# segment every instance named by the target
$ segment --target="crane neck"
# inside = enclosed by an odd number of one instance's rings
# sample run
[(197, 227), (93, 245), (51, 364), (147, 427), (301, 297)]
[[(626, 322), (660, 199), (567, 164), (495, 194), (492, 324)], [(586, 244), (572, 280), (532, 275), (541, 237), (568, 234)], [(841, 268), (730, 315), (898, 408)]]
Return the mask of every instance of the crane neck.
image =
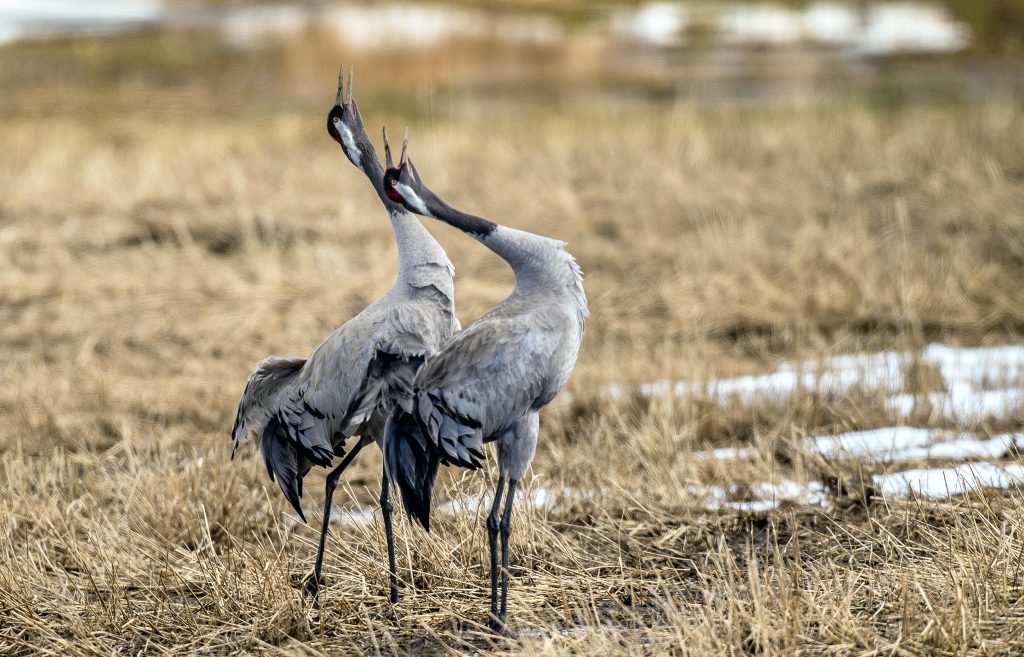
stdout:
[(547, 296), (551, 294), (568, 297), (576, 304), (582, 314), (586, 315), (586, 300), (582, 285), (582, 276), (579, 268), (572, 256), (565, 250), (563, 242), (529, 232), (507, 227), (477, 216), (462, 212), (449, 205), (434, 194), (424, 189), (422, 201), (427, 214), (448, 224), (466, 233), (504, 259), (512, 267), (516, 280), (513, 295)]
[(362, 154), (358, 166), (368, 178), (390, 217), (397, 247), (399, 268), (396, 286), (405, 283), (416, 285), (422, 284), (423, 269), (439, 268), (437, 275), (443, 284), (447, 277), (447, 288), (451, 288), (454, 269), (442, 247), (423, 225), (407, 210), (401, 205), (390, 200), (384, 192), (384, 170), (371, 143), (367, 140), (361, 147)]

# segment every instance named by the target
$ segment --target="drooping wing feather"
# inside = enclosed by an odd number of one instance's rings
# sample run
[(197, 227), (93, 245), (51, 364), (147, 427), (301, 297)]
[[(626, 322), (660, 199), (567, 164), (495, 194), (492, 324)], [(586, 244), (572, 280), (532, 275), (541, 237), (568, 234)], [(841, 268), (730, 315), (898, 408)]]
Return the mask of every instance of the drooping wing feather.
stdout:
[[(283, 359), (276, 357), (264, 361), (250, 377), (233, 433), (237, 436), (260, 429), (262, 455), (272, 480), (277, 481), (296, 512), (301, 516), (302, 480), (313, 464), (329, 466), (333, 456), (341, 455), (344, 439), (361, 431), (379, 431), (393, 406), (412, 408), (413, 379), (428, 355), (450, 337), (454, 322), (451, 301), (432, 292), (396, 301), (384, 297), (334, 332), (306, 359)], [(263, 415), (251, 416), (249, 408), (258, 408)]]
[(379, 303), (370, 306), (326, 338), (309, 357), (306, 364), (283, 395), (277, 415), (286, 438), (299, 449), (307, 452), (314, 463), (327, 467), (346, 437), (353, 435), (367, 419), (352, 412), (360, 397), (368, 366), (374, 353), (373, 346), (383, 328), (387, 315)]
[(234, 442), (233, 455), (238, 446), (253, 434), (258, 436), (262, 434), (267, 423), (275, 413), (283, 390), (289, 385), (305, 363), (307, 359), (291, 356), (269, 356), (257, 364), (249, 376), (238, 405), (231, 435)]

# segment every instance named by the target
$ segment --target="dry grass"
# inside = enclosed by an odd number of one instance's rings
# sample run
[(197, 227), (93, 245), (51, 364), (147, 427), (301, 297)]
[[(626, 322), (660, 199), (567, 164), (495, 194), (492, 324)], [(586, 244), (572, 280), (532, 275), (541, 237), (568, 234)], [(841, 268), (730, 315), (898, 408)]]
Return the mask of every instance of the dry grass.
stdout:
[[(176, 118), (10, 120), (0, 131), (0, 449), (3, 453), (0, 541), (0, 652), (5, 654), (334, 653), (687, 654), (1011, 655), (1024, 650), (1024, 499), (1018, 491), (939, 502), (874, 502), (758, 515), (703, 512), (687, 484), (816, 477), (832, 465), (777, 454), (806, 433), (886, 425), (893, 418), (866, 392), (835, 399), (802, 396), (753, 406), (631, 398), (613, 402), (599, 392), (610, 382), (635, 383), (661, 377), (701, 378), (767, 370), (777, 361), (884, 347), (914, 348), (934, 339), (970, 344), (1018, 341), (1024, 328), (1024, 111), (995, 105), (975, 110), (910, 110), (889, 116), (858, 109), (790, 109), (767, 112), (576, 108), (557, 116), (512, 108), (491, 117), (458, 114), (413, 127), (413, 153), (422, 172), (452, 202), (513, 225), (566, 239), (585, 269), (593, 314), (570, 394), (547, 411), (532, 485), (595, 490), (550, 512), (524, 504), (515, 516), (510, 606), (519, 641), (493, 644), (478, 630), (486, 609), (486, 545), (481, 512), (444, 516), (430, 536), (398, 523), (404, 603), (396, 610), (386, 602), (380, 526), (336, 527), (329, 544), (323, 610), (311, 610), (299, 592), (314, 555), (314, 530), (282, 525), (284, 501), (250, 451), (231, 463), (227, 436), (234, 404), (249, 368), (266, 353), (308, 353), (320, 338), (388, 287), (396, 267), (388, 225), (366, 183), (323, 133), (319, 113), (238, 120)], [(464, 324), (502, 298), (512, 282), (505, 265), (470, 240), (430, 224), (458, 267), (458, 304)], [(376, 497), (380, 458), (368, 455), (352, 471), (341, 504), (364, 504)], [(760, 456), (745, 465), (700, 463), (690, 455), (707, 444), (757, 444)], [(446, 494), (485, 491), (487, 475), (447, 481)], [(370, 126), (396, 120), (363, 103)], [(308, 507), (320, 504), (319, 477), (307, 482)], [(982, 430), (1020, 428), (1020, 418)]]

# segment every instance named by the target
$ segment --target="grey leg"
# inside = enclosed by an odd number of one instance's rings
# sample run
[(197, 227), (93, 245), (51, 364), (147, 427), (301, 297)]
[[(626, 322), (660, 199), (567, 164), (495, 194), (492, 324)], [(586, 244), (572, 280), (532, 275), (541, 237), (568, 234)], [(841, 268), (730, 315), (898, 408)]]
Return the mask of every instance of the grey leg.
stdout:
[(488, 537), (490, 556), (491, 598), (489, 623), (493, 629), (499, 624), (498, 614), (498, 563), (497, 540), (499, 529), (499, 517), (500, 507), (505, 485), (505, 478), (500, 476), (496, 488), (491, 510), (487, 520)]
[(511, 530), (511, 516), (517, 479), (510, 479), (507, 497), (503, 516), (500, 525), (502, 544), (501, 583), (501, 597), (499, 618), (500, 628), (503, 632), (507, 631), (506, 626), (507, 599), (508, 587), (508, 549)]
[(304, 593), (312, 597), (314, 604), (318, 604), (318, 595), (321, 578), (326, 539), (329, 527), (333, 494), (341, 475), (363, 447), (371, 441), (366, 438), (360, 438), (360, 440), (344, 458), (340, 464), (327, 475), (326, 480), (323, 519), (316, 561), (313, 575), (307, 578), (304, 585)]
[(385, 465), (382, 477), (380, 502), (386, 537), (388, 554), (390, 585), (390, 597), (392, 604), (399, 604), (399, 599), (394, 535), (393, 533), (392, 514), (393, 506), (390, 500), (390, 494), (389, 481)]

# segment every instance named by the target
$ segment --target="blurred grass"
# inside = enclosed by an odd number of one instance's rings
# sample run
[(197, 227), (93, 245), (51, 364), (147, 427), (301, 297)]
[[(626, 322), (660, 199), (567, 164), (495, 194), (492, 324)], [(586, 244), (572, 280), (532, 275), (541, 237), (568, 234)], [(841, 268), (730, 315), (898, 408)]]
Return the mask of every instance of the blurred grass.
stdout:
[[(587, 100), (624, 103), (693, 104), (701, 106), (841, 103), (865, 105), (885, 110), (911, 106), (983, 104), (992, 100), (1010, 101), (1024, 97), (1024, 78), (1015, 39), (1019, 0), (1001, 0), (969, 10), (976, 17), (978, 35), (994, 34), (991, 47), (981, 35), (972, 50), (959, 56), (890, 56), (856, 64), (842, 63), (812, 49), (739, 48), (726, 57), (697, 38), (692, 46), (656, 53), (614, 42), (586, 30), (561, 44), (525, 46), (494, 39), (462, 37), (433, 48), (406, 50), (360, 51), (342, 43), (329, 26), (314, 26), (293, 40), (267, 36), (248, 46), (232, 45), (217, 28), (180, 25), (117, 35), (31, 40), (0, 46), (0, 110), (8, 117), (32, 117), (71, 112), (83, 117), (193, 115), (247, 116), (319, 109), (328, 96), (336, 62), (357, 63), (364, 98), (410, 119), (442, 115), (453, 105), (474, 106), (485, 112), (503, 106), (545, 110), (554, 105), (571, 107)], [(594, 16), (606, 16), (618, 2), (589, 7)], [(532, 11), (553, 12), (550, 3), (522, 5)]]

